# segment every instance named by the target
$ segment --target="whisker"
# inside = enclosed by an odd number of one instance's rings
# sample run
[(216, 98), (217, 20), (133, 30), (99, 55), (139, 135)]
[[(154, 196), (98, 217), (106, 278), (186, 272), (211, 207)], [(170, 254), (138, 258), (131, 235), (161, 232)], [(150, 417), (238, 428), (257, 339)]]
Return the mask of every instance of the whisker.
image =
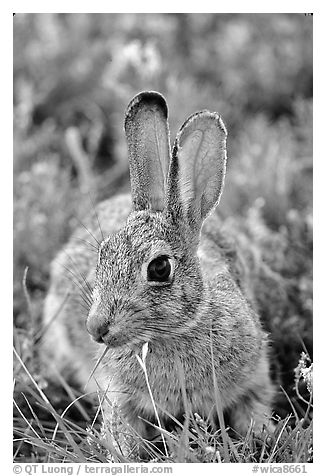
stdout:
[(93, 291), (91, 286), (87, 279), (87, 278), (83, 272), (82, 272), (78, 269), (76, 264), (70, 255), (65, 251), (65, 253), (71, 261), (75, 269), (79, 274), (85, 284), (91, 295)]
[[(149, 320), (148, 322), (144, 322), (143, 326), (139, 326), (137, 323), (137, 331), (144, 331), (146, 332), (150, 331), (154, 333), (154, 337), (152, 334), (150, 338), (154, 338), (159, 332), (161, 337), (163, 335), (167, 336), (178, 337), (184, 333), (184, 329), (179, 327), (180, 328), (172, 328), (171, 330), (171, 325), (167, 323), (163, 320), (161, 322), (156, 320), (154, 324)], [(147, 308), (138, 309), (134, 310), (132, 306), (131, 307), (124, 310), (128, 313), (127, 317), (131, 319), (138, 314), (143, 313), (146, 317)], [(132, 301), (132, 295), (128, 297)]]
[(104, 241), (104, 236), (100, 223), (98, 213), (97, 214), (96, 208), (92, 200), (90, 192), (88, 192), (89, 197), (94, 211), (95, 213), (98, 224), (102, 237), (102, 241)]
[(80, 292), (80, 293), (77, 294), (81, 296), (79, 297), (82, 297), (85, 303), (91, 305), (92, 303), (92, 299), (90, 295), (88, 294), (88, 290), (86, 290), (80, 282), (73, 279), (75, 276), (73, 272), (67, 268), (65, 266), (66, 271), (70, 273), (73, 277), (73, 278), (69, 277), (66, 274), (65, 276), (67, 279), (71, 281)]
[(83, 280), (85, 284), (90, 292), (91, 295), (93, 291), (92, 288), (85, 275), (78, 269), (76, 264), (70, 255), (64, 250), (64, 252), (68, 258), (69, 258), (73, 265), (75, 269), (79, 274)]
[(74, 285), (83, 293), (79, 296), (82, 297), (86, 304), (92, 305), (92, 298), (88, 292), (89, 291), (84, 288), (83, 284), (78, 281), (78, 277), (65, 265), (61, 263), (60, 264), (61, 266), (75, 278), (77, 279), (77, 281), (74, 281), (76, 280), (69, 278), (66, 274), (67, 279), (72, 281), (74, 284)]
[[(86, 301), (83, 296), (83, 295), (78, 292), (74, 294), (76, 295), (74, 296), (78, 296), (80, 299), (77, 300), (77, 305), (82, 308), (86, 312), (86, 316), (87, 316), (91, 308), (91, 304)], [(73, 294), (70, 295), (73, 296)]]
[(78, 222), (90, 235), (95, 240), (99, 247), (101, 243), (100, 243), (94, 235), (84, 224), (84, 223), (81, 222), (78, 217), (75, 217)]
[(87, 318), (88, 315), (90, 310), (90, 306), (87, 304), (85, 304), (79, 301), (78, 303), (78, 307), (79, 305), (85, 312), (85, 316), (83, 317)]
[[(77, 240), (82, 242), (87, 245), (88, 245), (93, 248), (94, 248), (95, 251), (94, 252), (98, 253), (99, 250), (98, 247), (88, 241), (84, 239), (80, 238), (76, 237), (78, 238), (74, 238)], [(93, 251), (92, 249), (91, 251)]]
[(137, 325), (137, 331), (140, 332), (146, 332), (153, 331), (155, 335), (151, 335), (152, 338), (159, 337), (163, 335), (173, 336), (177, 337), (181, 335), (182, 333), (175, 329), (162, 328), (159, 326), (147, 326), (143, 327), (138, 327)]

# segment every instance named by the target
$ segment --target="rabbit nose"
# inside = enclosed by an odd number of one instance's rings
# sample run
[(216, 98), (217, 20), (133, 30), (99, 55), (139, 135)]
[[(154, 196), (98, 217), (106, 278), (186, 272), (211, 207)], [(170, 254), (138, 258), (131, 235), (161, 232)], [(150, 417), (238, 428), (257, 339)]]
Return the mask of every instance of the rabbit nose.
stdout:
[(87, 330), (94, 340), (99, 343), (103, 343), (103, 336), (107, 333), (109, 329), (109, 325), (108, 321), (104, 316), (100, 309), (100, 306), (97, 304), (93, 304), (89, 312), (86, 322), (86, 326)]

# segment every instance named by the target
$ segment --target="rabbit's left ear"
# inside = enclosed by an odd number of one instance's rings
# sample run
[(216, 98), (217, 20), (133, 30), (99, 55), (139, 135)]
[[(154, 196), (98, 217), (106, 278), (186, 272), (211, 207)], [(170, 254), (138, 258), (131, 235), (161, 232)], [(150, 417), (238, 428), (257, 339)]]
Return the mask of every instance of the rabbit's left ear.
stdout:
[(182, 210), (183, 219), (194, 229), (199, 229), (203, 221), (210, 211), (219, 201), (223, 188), (226, 166), (226, 143), (227, 131), (219, 115), (205, 110), (191, 115), (181, 128), (177, 136), (172, 153), (172, 160), (169, 177), (168, 206), (171, 210), (176, 207)]
[(134, 210), (138, 210), (151, 209), (155, 211), (162, 211), (165, 205), (167, 176), (170, 162), (170, 150), (169, 131), (167, 119), (168, 115), (168, 111), (165, 99), (161, 94), (153, 91), (145, 91), (135, 96), (131, 101), (127, 109), (125, 119), (125, 129), (128, 147), (131, 184), (131, 192)]

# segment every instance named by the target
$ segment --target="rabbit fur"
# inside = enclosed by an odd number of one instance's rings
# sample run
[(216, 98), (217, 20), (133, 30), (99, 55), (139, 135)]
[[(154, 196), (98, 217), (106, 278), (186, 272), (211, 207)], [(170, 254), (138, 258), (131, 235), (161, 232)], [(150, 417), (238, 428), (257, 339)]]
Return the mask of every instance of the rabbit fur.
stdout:
[[(146, 365), (149, 382), (163, 426), (167, 424), (169, 414), (181, 420), (185, 412), (185, 403), (181, 388), (183, 384), (190, 410), (217, 423), (214, 371), (222, 409), (230, 415), (230, 424), (238, 433), (245, 434), (251, 424), (259, 432), (270, 416), (273, 390), (269, 375), (268, 342), (252, 303), (250, 284), (246, 282), (244, 268), (236, 251), (228, 253), (233, 246), (228, 237), (223, 235), (221, 221), (215, 211), (222, 192), (226, 163), (226, 129), (218, 113), (202, 111), (191, 116), (179, 130), (171, 155), (166, 103), (164, 97), (155, 92), (142, 92), (129, 103), (125, 118), (125, 128), (128, 147), (131, 179), (131, 197), (126, 195), (117, 196), (98, 204), (94, 212), (74, 234), (52, 264), (50, 289), (45, 301), (44, 321), (51, 325), (46, 342), (47, 354), (81, 383), (86, 383), (97, 358), (107, 345), (108, 350), (95, 374), (101, 388), (107, 390), (108, 400), (135, 432), (145, 438), (153, 438), (153, 429), (146, 421), (157, 424), (143, 371), (134, 354), (141, 355), (143, 343), (148, 342)], [(162, 256), (169, 260), (171, 275), (166, 282), (148, 281), (148, 264)], [(109, 430), (112, 426), (112, 406), (108, 403), (104, 408), (104, 423)], [(93, 239), (98, 241), (97, 250), (85, 242)], [(180, 367), (185, 381), (180, 383)]]

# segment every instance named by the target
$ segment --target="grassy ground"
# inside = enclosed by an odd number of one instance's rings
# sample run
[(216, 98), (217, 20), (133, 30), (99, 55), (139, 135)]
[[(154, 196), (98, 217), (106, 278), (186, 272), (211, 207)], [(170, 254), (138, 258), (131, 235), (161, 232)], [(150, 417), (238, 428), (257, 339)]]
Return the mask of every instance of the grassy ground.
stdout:
[[(122, 125), (124, 110), (130, 98), (141, 89), (157, 89), (165, 95), (170, 106), (171, 137), (190, 113), (205, 108), (220, 111), (229, 131), (229, 159), (226, 185), (220, 206), (220, 212), (230, 233), (235, 236), (248, 258), (248, 270), (255, 285), (258, 304), (264, 325), (270, 334), (273, 377), (278, 390), (273, 409), (278, 420), (276, 432), (264, 441), (255, 439), (250, 431), (244, 439), (232, 439), (223, 429), (215, 435), (199, 417), (191, 416), (187, 425), (175, 435), (166, 435), (170, 448), (168, 457), (156, 450), (153, 458), (160, 460), (210, 462), (230, 461), (303, 462), (312, 461), (312, 415), (309, 361), (299, 360), (303, 351), (312, 359), (312, 18), (299, 14), (257, 15), (174, 15), (23, 15), (17, 14), (14, 18), (14, 332), (15, 357), (14, 456), (15, 461), (105, 461), (108, 446), (99, 433), (96, 395), (84, 395), (65, 375), (51, 382), (39, 356), (39, 348), (43, 332), (41, 320), (42, 304), (49, 282), (49, 264), (78, 222), (93, 207), (88, 191), (95, 200), (129, 189), (129, 181)], [(79, 396), (78, 401), (65, 410)]]

